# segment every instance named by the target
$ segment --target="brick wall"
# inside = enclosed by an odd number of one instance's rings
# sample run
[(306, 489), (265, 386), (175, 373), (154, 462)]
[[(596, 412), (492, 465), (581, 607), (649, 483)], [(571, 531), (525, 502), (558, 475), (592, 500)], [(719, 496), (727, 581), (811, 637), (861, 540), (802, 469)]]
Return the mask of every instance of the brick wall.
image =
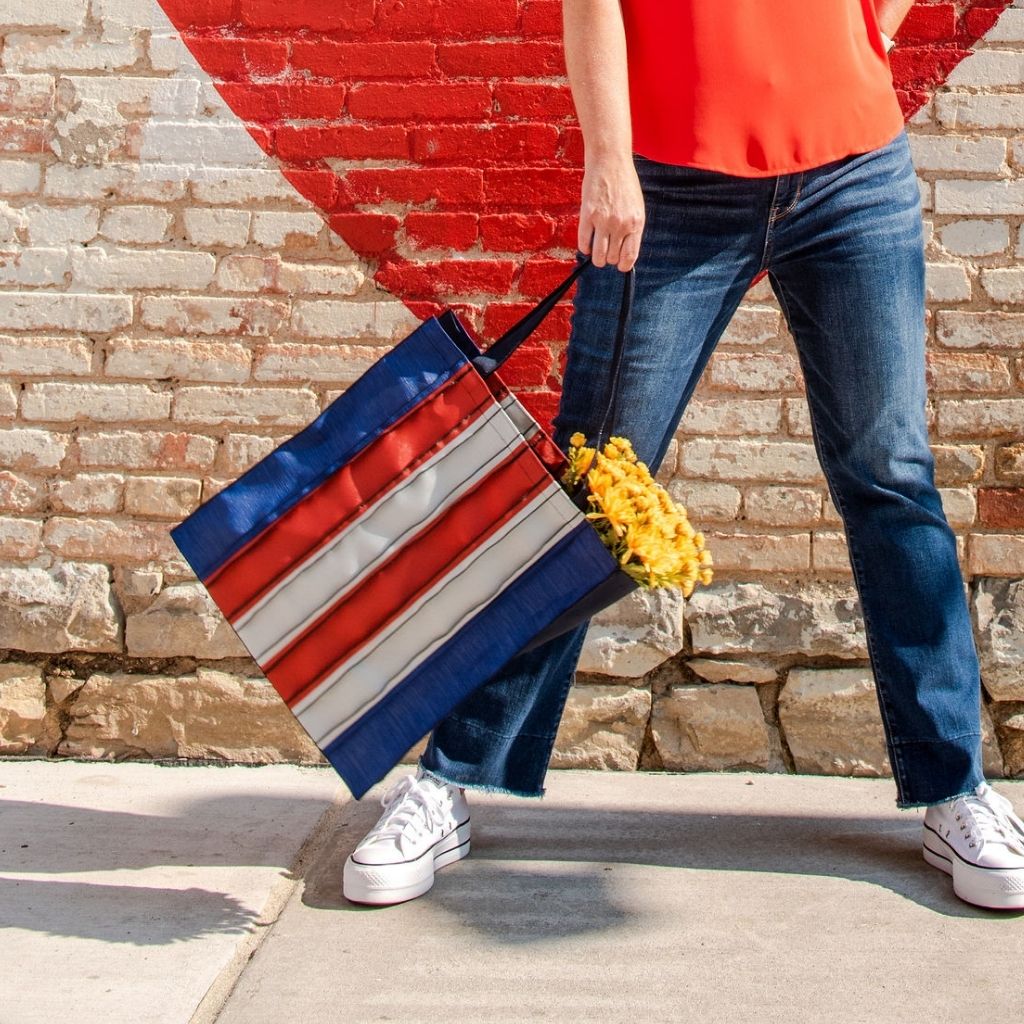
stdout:
[[(562, 277), (575, 246), (583, 145), (564, 74), (558, 0), (502, 0), (458, 6), (390, 0), (285, 4), (245, 0), (0, 0), (0, 753), (306, 760), (317, 756), (170, 542), (169, 528), (311, 419), (417, 320), (450, 304), (482, 339), (495, 337)], [(815, 458), (796, 351), (765, 279), (751, 288), (698, 387), (659, 475), (700, 521), (715, 559), (715, 582), (686, 607), (670, 595), (637, 594), (595, 618), (555, 749), (554, 765), (888, 773), (873, 685), (840, 521)], [(910, 125), (928, 232), (930, 425), (943, 503), (959, 540), (985, 672), (986, 763), (991, 774), (1024, 772), (1024, 268), (1024, 4), (921, 2), (901, 29), (891, 66)], [(563, 302), (504, 374), (545, 423), (556, 410), (570, 306)]]

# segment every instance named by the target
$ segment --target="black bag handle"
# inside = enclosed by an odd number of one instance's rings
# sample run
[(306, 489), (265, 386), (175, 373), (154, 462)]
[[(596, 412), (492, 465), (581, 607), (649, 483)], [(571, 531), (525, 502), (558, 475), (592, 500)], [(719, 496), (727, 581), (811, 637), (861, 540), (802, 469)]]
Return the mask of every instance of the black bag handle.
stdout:
[[(486, 376), (499, 368), (539, 325), (587, 266), (592, 265), (591, 256), (577, 252), (576, 257), (578, 264), (560, 284), (482, 353), (471, 360), (480, 373)], [(620, 368), (625, 346), (625, 329), (631, 312), (635, 285), (635, 267), (623, 273), (624, 281), (612, 360), (609, 401), (593, 446), (600, 450), (607, 440), (605, 431), (610, 419), (614, 423), (618, 404)]]

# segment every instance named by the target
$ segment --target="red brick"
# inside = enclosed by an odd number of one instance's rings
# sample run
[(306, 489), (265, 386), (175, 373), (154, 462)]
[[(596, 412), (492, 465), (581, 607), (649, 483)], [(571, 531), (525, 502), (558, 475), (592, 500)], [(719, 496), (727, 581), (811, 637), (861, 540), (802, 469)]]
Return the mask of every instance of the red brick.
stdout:
[(426, 41), (339, 42), (325, 39), (306, 40), (293, 41), (290, 66), (293, 71), (308, 71), (326, 78), (354, 81), (377, 78), (418, 78), (430, 76), (436, 72), (434, 43)]
[(471, 213), (434, 213), (413, 211), (406, 217), (405, 226), (406, 238), (415, 248), (442, 248), (458, 250), (465, 250), (472, 247), (478, 239), (478, 217)]
[(987, 527), (1016, 529), (1024, 528), (1024, 488), (979, 488), (978, 493), (978, 522)]
[(439, 45), (437, 53), (438, 66), (448, 75), (486, 78), (547, 77), (564, 76), (566, 70), (561, 42), (527, 42), (513, 40), (506, 42), (473, 42)]
[(343, 4), (337, 0), (305, 0), (301, 3), (282, 3), (278, 0), (240, 0), (239, 16), (242, 24), (252, 28), (308, 29), (319, 32), (354, 31), (367, 29), (373, 25), (374, 0), (347, 0)]
[(375, 255), (394, 249), (395, 237), (401, 223), (395, 215), (383, 213), (355, 212), (353, 213), (337, 213), (329, 216), (328, 221), (330, 228), (343, 238), (350, 247), (359, 253)]
[(411, 131), (411, 149), (413, 159), (421, 163), (436, 162), (482, 166), (489, 164), (518, 165), (528, 161), (552, 161), (557, 159), (559, 132), (553, 124), (502, 124), (491, 127), (482, 125), (433, 125)]
[(350, 114), (357, 119), (398, 120), (418, 119), (426, 117), (446, 120), (484, 117), (490, 114), (492, 105), (491, 88), (485, 83), (419, 83), (369, 83), (356, 86), (350, 92), (347, 105)]
[(482, 216), (480, 220), (481, 235), (484, 249), (493, 251), (510, 252), (534, 252), (548, 245), (554, 236), (555, 223), (551, 218), (538, 215), (518, 214), (495, 214)]

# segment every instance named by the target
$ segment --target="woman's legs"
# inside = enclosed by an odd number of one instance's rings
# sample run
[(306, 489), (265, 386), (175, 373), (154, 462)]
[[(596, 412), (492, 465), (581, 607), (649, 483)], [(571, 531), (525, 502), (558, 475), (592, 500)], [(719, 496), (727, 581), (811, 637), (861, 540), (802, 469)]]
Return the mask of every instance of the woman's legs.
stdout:
[(815, 446), (833, 499), (844, 523), (900, 808), (919, 806), (971, 792), (981, 779), (980, 675), (954, 533), (947, 523), (935, 484), (926, 417), (924, 244), (918, 184), (905, 131), (887, 146), (849, 161), (835, 162), (793, 178), (791, 194), (778, 197), (780, 209), (793, 208), (771, 225), (766, 260), (771, 284), (788, 319), (803, 370)]
[[(761, 248), (765, 182), (733, 181), (713, 172), (659, 165), (638, 156), (636, 162), (646, 196), (647, 220), (635, 275), (634, 303), (627, 331), (616, 418), (607, 433), (629, 437), (639, 458), (656, 473), (703, 369), (754, 276)], [(435, 728), (420, 761), (421, 766), (449, 782), (526, 796), (540, 796), (554, 741), (585, 638), (588, 621), (511, 660), (500, 672), (465, 699)], [(573, 431), (580, 430), (593, 442), (610, 399), (607, 388), (624, 275), (614, 266), (590, 266), (577, 281), (560, 406), (553, 423), (553, 439), (564, 449)]]

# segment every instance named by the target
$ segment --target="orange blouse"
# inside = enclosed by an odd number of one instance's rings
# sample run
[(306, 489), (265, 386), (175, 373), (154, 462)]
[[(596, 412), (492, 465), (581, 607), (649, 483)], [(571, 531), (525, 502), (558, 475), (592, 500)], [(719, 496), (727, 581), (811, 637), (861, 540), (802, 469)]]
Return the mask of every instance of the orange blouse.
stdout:
[(904, 126), (904, 116), (895, 92), (873, 0), (620, 0), (626, 36), (633, 151), (656, 161), (707, 168), (736, 175), (757, 177), (793, 172), (880, 146), (892, 140)]

